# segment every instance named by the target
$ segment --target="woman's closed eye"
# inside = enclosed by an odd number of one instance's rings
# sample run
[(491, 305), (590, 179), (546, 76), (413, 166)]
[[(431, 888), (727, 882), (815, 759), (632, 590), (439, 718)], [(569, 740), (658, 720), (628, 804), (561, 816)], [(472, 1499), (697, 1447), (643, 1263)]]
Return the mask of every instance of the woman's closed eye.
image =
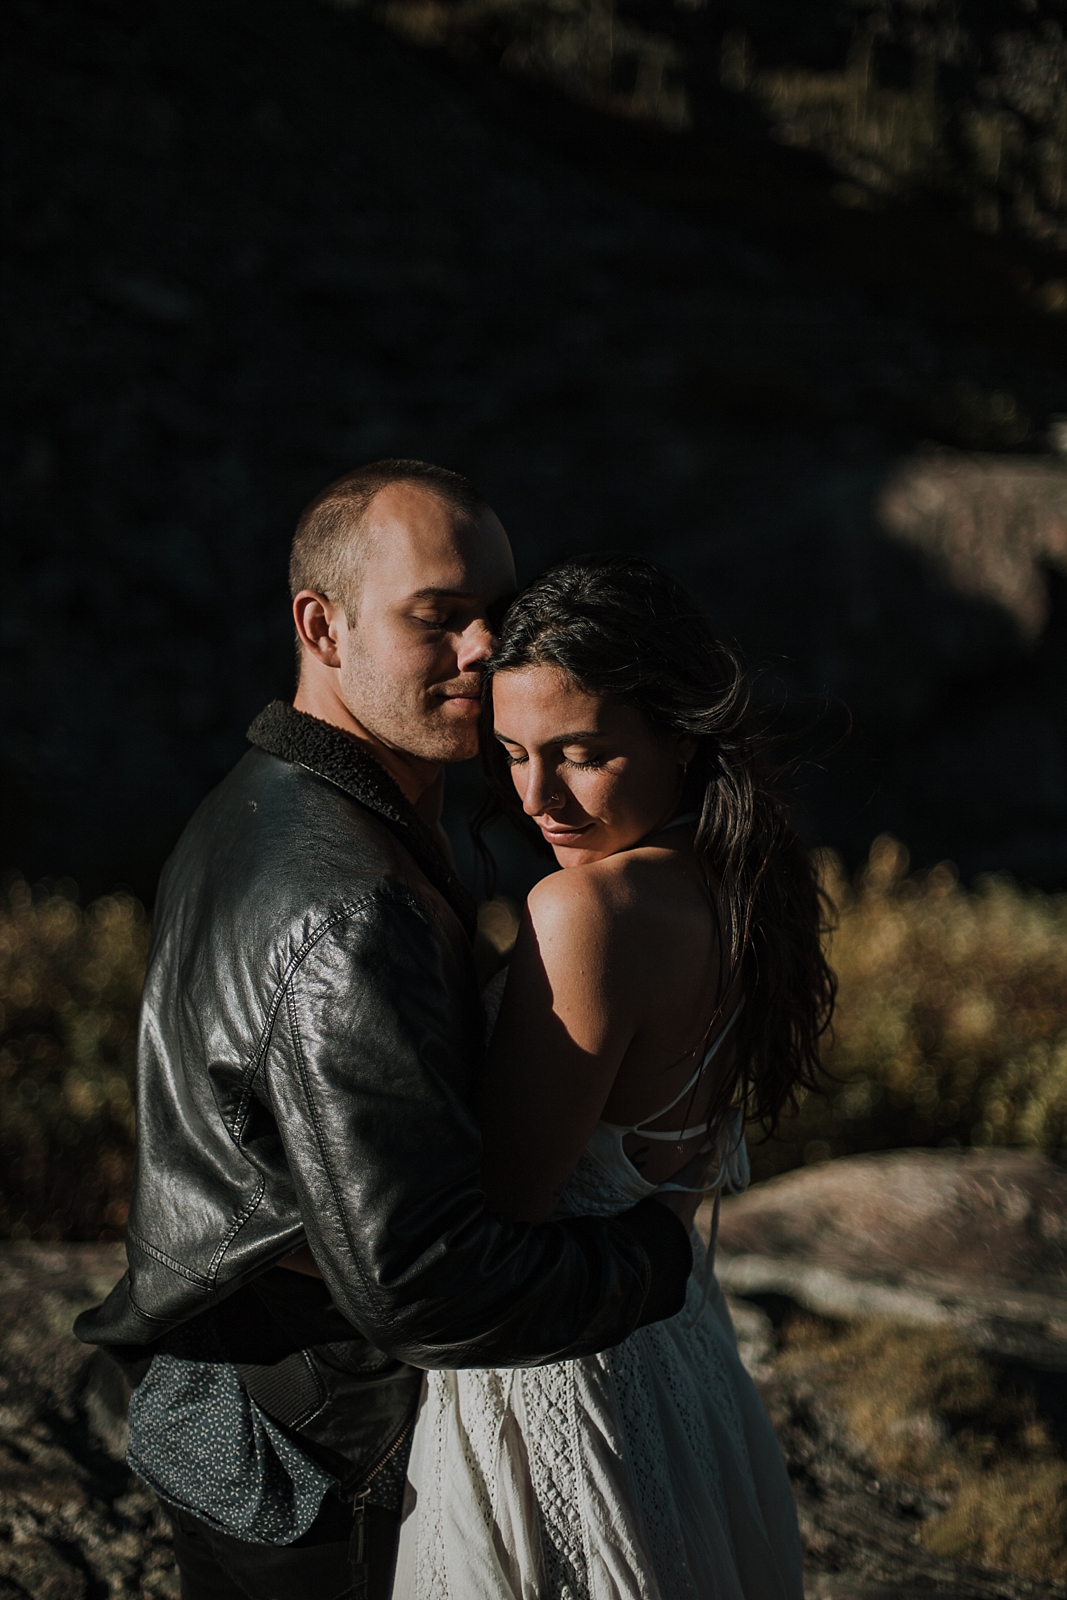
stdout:
[[(584, 770), (596, 769), (605, 765), (608, 759), (606, 753), (580, 759), (573, 757), (561, 757), (560, 765), (573, 769)], [(526, 752), (515, 752), (509, 751), (505, 748), (503, 754), (507, 767), (514, 767), (524, 764), (529, 760)]]
[(576, 757), (567, 757), (563, 758), (562, 764), (575, 769), (584, 770), (594, 769), (604, 766), (609, 758), (605, 754), (587, 756), (584, 760)]

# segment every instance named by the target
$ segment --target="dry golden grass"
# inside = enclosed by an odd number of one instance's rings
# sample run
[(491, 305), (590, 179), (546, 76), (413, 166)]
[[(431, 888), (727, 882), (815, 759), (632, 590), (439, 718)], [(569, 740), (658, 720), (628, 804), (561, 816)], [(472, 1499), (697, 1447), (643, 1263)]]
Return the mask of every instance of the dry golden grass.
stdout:
[(998, 1467), (965, 1483), (947, 1511), (927, 1526), (924, 1542), (934, 1554), (998, 1568), (1049, 1581), (1067, 1578), (1067, 1462), (1046, 1459)]
[[(1054, 1151), (1067, 1147), (1067, 896), (1035, 895), (994, 879), (972, 893), (960, 888), (947, 867), (909, 878), (905, 852), (891, 840), (880, 839), (855, 884), (847, 882), (833, 856), (824, 857), (825, 882), (838, 912), (829, 950), (841, 984), (834, 1040), (825, 1057), (831, 1077), (827, 1096), (809, 1096), (775, 1141), (753, 1147), (755, 1175), (763, 1177), (808, 1161), (864, 1150), (945, 1143), (1026, 1145)], [(3, 1161), (0, 1231), (89, 1238), (121, 1228), (133, 1130), (132, 1083), (135, 1016), (149, 932), (144, 912), (129, 896), (109, 896), (84, 909), (59, 889), (33, 891), (16, 879), (0, 899), (0, 1157)], [(514, 937), (515, 909), (497, 901), (481, 910), (487, 944), (503, 951)]]
[(1028, 1389), (1005, 1377), (993, 1362), (945, 1328), (909, 1328), (873, 1320), (838, 1331), (813, 1318), (797, 1317), (786, 1327), (783, 1363), (816, 1384), (820, 1395), (842, 1414), (875, 1468), (895, 1478), (944, 1493), (947, 1509), (923, 1523), (922, 1541), (935, 1554), (1046, 1579), (1067, 1577), (1067, 1466)]
[(824, 856), (824, 883), (837, 912), (828, 948), (841, 985), (833, 1037), (824, 1055), (831, 1079), (827, 1096), (810, 1096), (781, 1130), (781, 1140), (755, 1147), (754, 1164), (761, 1177), (808, 1161), (863, 1150), (944, 1144), (1029, 1146), (1055, 1152), (1067, 1148), (1067, 897), (1025, 891), (1006, 881), (989, 878), (971, 893), (960, 886), (949, 866), (908, 877), (906, 852), (894, 840), (880, 838), (855, 884), (847, 881), (833, 855)]
[(149, 930), (143, 910), (128, 895), (107, 896), (83, 910), (64, 892), (31, 891), (23, 881), (15, 879), (0, 902), (0, 1161), (3, 1167), (0, 1230), (14, 1237), (120, 1238), (125, 1220), (134, 1131), (133, 1072), (136, 1015)]

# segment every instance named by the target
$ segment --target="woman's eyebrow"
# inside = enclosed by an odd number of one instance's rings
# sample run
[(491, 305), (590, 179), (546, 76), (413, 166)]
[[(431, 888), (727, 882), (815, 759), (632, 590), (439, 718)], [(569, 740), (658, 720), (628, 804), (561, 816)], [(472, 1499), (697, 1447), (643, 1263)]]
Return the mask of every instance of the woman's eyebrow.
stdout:
[[(595, 730), (591, 731), (571, 732), (557, 735), (544, 743), (563, 745), (606, 736), (603, 733)], [(494, 728), (495, 737), (500, 741), (517, 744), (522, 744), (520, 741)]]

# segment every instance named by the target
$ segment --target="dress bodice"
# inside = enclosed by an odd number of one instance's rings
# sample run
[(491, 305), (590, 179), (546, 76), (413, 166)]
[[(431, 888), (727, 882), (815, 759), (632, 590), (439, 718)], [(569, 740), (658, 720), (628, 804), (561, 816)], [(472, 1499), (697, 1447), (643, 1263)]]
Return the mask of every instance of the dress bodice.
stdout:
[[(555, 1215), (612, 1215), (655, 1193), (662, 1187), (643, 1178), (625, 1152), (619, 1130), (610, 1124), (599, 1122), (561, 1194)], [(719, 1192), (740, 1193), (749, 1185), (749, 1167), (740, 1113), (735, 1111), (726, 1119), (715, 1141), (715, 1155), (706, 1186), (710, 1198)]]

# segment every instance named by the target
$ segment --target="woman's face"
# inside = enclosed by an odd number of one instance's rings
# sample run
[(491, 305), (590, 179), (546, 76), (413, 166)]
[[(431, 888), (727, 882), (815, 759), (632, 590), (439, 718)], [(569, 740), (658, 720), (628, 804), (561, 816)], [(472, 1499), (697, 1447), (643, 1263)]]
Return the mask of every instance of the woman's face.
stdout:
[(494, 731), (508, 758), (515, 787), (527, 815), (533, 818), (563, 868), (589, 864), (633, 845), (668, 821), (676, 810), (684, 782), (684, 765), (696, 751), (694, 739), (656, 733), (640, 712), (609, 697), (585, 691), (555, 666), (538, 665), (501, 672), (492, 679)]

